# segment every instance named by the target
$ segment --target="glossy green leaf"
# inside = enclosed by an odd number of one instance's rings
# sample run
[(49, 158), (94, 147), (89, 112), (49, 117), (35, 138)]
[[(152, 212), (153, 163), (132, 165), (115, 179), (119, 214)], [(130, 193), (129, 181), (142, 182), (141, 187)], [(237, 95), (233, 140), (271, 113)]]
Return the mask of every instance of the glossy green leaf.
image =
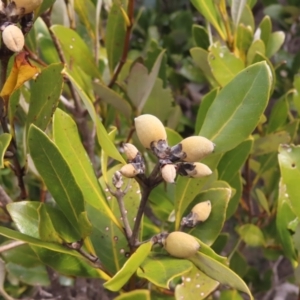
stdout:
[(213, 1), (199, 0), (191, 0), (192, 3), (195, 7), (205, 18), (205, 19), (213, 25), (222, 39), (225, 41), (226, 39), (226, 35), (225, 30), (222, 25), (221, 20), (214, 2)]
[(186, 215), (190, 212), (194, 205), (201, 202), (209, 200), (211, 201), (211, 213), (206, 221), (197, 225), (193, 228), (186, 230), (188, 233), (193, 235), (198, 238), (203, 242), (208, 245), (212, 245), (215, 240), (221, 231), (223, 227), (226, 217), (226, 211), (231, 194), (231, 190), (227, 188), (213, 188), (206, 191), (200, 193), (191, 203), (185, 213)]
[(246, 25), (244, 26), (250, 27), (254, 32), (255, 24), (253, 13), (248, 4), (247, 3), (244, 7), (244, 8), (240, 17), (240, 23)]
[(260, 228), (257, 226), (253, 224), (245, 224), (236, 229), (240, 236), (248, 246), (254, 247), (265, 246), (266, 244), (264, 236)]
[(200, 193), (203, 187), (208, 181), (211, 182), (215, 180), (214, 174), (203, 178), (190, 178), (179, 176), (176, 181), (175, 192), (175, 200), (174, 204), (175, 212), (175, 231), (179, 228), (181, 220), (184, 212), (192, 201), (193, 201), (196, 195)]
[(230, 269), (236, 273), (241, 277), (243, 278), (246, 274), (247, 273), (248, 265), (246, 258), (238, 251), (236, 251), (231, 255), (230, 262), (230, 266), (229, 264)]
[(153, 244), (151, 241), (141, 245), (130, 257), (119, 272), (111, 279), (102, 285), (106, 288), (112, 291), (119, 291), (126, 283), (137, 270), (138, 268), (144, 261), (149, 254), (151, 250)]
[(259, 39), (254, 41), (253, 42), (250, 47), (247, 53), (247, 59), (246, 57), (247, 63), (247, 65), (251, 65), (253, 62), (254, 58), (257, 52), (258, 53), (265, 54), (265, 45), (263, 41)]
[(86, 44), (82, 39), (76, 32), (76, 31), (61, 25), (52, 25), (51, 29), (60, 43), (68, 68), (68, 69), (72, 70), (73, 64), (82, 69), (85, 73), (94, 77), (99, 78), (100, 74), (97, 68), (92, 54), (90, 50)]
[(223, 290), (225, 291), (221, 291), (220, 297), (219, 300), (243, 300), (243, 297), (235, 290)]
[(123, 115), (130, 120), (132, 112), (132, 109), (129, 103), (119, 94), (102, 83), (101, 82), (97, 82), (93, 84), (94, 90), (101, 100), (112, 106)]
[(34, 16), (36, 17), (40, 15), (52, 6), (55, 2), (55, 0), (44, 0), (37, 10), (35, 12)]
[(300, 114), (300, 74), (296, 74), (294, 77), (293, 85), (295, 89), (294, 93), (293, 94), (293, 102), (297, 110), (299, 116)]
[(241, 71), (243, 70), (245, 66), (243, 61), (240, 58), (236, 57), (234, 53), (230, 52), (226, 46), (221, 46), (220, 43), (216, 43), (211, 46), (209, 50), (208, 61), (211, 68), (213, 74), (215, 78), (221, 86), (225, 86), (229, 82)]
[[(231, 150), (248, 137), (255, 128), (268, 102), (271, 82), (269, 69), (265, 63), (258, 63), (247, 68), (241, 72), (228, 84), (221, 90), (207, 112), (203, 125), (198, 135), (204, 136), (212, 141), (216, 144), (215, 153), (220, 153)], [(236, 86), (243, 87), (237, 90)]]
[(207, 30), (206, 28), (200, 25), (198, 25), (194, 24), (192, 28), (192, 32), (195, 45), (198, 47), (200, 47), (206, 50), (208, 49), (210, 44)]
[(208, 62), (208, 58), (209, 52), (206, 50), (202, 48), (198, 47), (193, 47), (195, 48), (191, 48), (190, 51), (192, 57), (195, 63), (202, 71), (211, 85), (213, 86), (217, 86), (218, 85), (212, 73), (211, 68)]
[(248, 287), (245, 283), (239, 276), (224, 265), (204, 254), (198, 252), (195, 256), (190, 259), (201, 271), (211, 278), (223, 284), (229, 285), (229, 286), (237, 289), (249, 295), (250, 299), (252, 300), (254, 299)]
[(101, 122), (96, 112), (92, 102), (88, 95), (85, 93), (72, 76), (68, 73), (67, 75), (70, 80), (73, 84), (75, 88), (85, 105), (87, 110), (88, 110), (89, 114), (96, 126), (96, 132), (98, 141), (103, 150), (111, 157), (123, 163), (125, 163), (126, 162), (110, 139), (106, 130), (104, 126)]
[(96, 12), (94, 3), (90, 0), (76, 0), (74, 3), (74, 7), (76, 12), (78, 15), (80, 20), (84, 25), (86, 29), (86, 30), (94, 43), (96, 42), (96, 33), (95, 35), (96, 27), (95, 14)]
[(168, 144), (171, 146), (173, 146), (181, 142), (183, 138), (182, 137), (177, 131), (171, 129), (166, 127), (165, 129), (166, 129)]
[(262, 155), (273, 152), (276, 152), (280, 144), (288, 144), (291, 139), (290, 134), (284, 131), (279, 131), (281, 132), (277, 132), (261, 137), (260, 137), (254, 141), (253, 150), (253, 154), (259, 156), (257, 155)]
[(175, 258), (161, 254), (155, 254), (149, 255), (141, 265), (137, 272), (137, 276), (141, 278), (145, 278), (156, 286), (163, 288), (168, 289), (170, 288), (169, 283), (175, 278), (184, 274), (192, 269), (193, 265), (190, 261), (186, 260), (179, 260)]
[(45, 267), (41, 265), (28, 268), (13, 263), (10, 263), (6, 264), (6, 269), (9, 274), (17, 278), (22, 282), (26, 283), (27, 284), (37, 286), (35, 285), (44, 286), (49, 286), (50, 282), (47, 271)]
[(286, 186), (280, 180), (279, 187), (278, 202), (277, 206), (276, 225), (277, 230), (285, 255), (290, 259), (291, 263), (295, 266), (297, 265), (297, 255), (293, 241), (292, 235), (289, 229), (289, 225), (296, 217), (290, 206), (290, 201), (286, 192)]
[(60, 64), (53, 64), (43, 69), (35, 81), (32, 82), (30, 92), (31, 90), (30, 104), (27, 118), (26, 127), (28, 131), (28, 127), (29, 129), (30, 124), (34, 124), (41, 129), (45, 130), (58, 104), (60, 95), (61, 95), (63, 84), (63, 78), (62, 74), (63, 64), (59, 63)]
[(121, 295), (113, 299), (118, 300), (151, 300), (150, 293), (150, 291), (148, 290), (135, 290), (130, 292), (129, 292), (121, 294)]
[(231, 5), (231, 17), (236, 28), (238, 26), (241, 16), (247, 2), (247, 0), (232, 0)]
[(293, 211), (298, 218), (300, 218), (300, 212), (299, 191), (300, 169), (300, 146), (289, 145), (280, 145), (279, 150), (278, 158), (281, 174), (282, 180), (282, 184), (286, 186), (285, 197), (290, 200), (291, 206)]
[(269, 45), (268, 44), (268, 42), (272, 32), (272, 25), (270, 16), (266, 15), (262, 20), (259, 25), (256, 34), (259, 34), (258, 38), (259, 38), (263, 41), (265, 46)]
[(285, 35), (284, 32), (280, 31), (276, 31), (278, 32), (273, 32), (270, 36), (268, 42), (266, 46), (266, 56), (270, 58), (271, 57), (280, 49), (283, 44), (285, 39)]
[(109, 12), (108, 17), (106, 31), (105, 43), (106, 47), (109, 66), (111, 74), (113, 74), (115, 68), (120, 61), (122, 54), (124, 46), (125, 37), (126, 31), (126, 22), (122, 11), (125, 8), (122, 8), (121, 3), (114, 2)]
[(84, 259), (80, 259), (79, 257), (75, 257), (64, 253), (56, 252), (43, 248), (32, 246), (34, 251), (40, 260), (42, 262), (46, 265), (52, 268), (61, 274), (68, 276), (75, 276), (91, 278), (101, 278), (100, 274), (95, 267), (91, 266), (91, 264)]
[(10, 144), (12, 136), (10, 134), (6, 133), (2, 133), (0, 136), (0, 168), (4, 168), (4, 159), (5, 153)]
[(135, 106), (139, 113), (142, 111), (146, 103), (155, 84), (156, 79), (160, 68), (161, 62), (164, 56), (165, 51), (163, 50), (159, 55), (156, 60), (149, 74), (146, 67), (140, 63), (135, 63), (131, 69), (128, 79), (127, 93), (132, 102)]
[(269, 204), (265, 194), (264, 194), (262, 190), (257, 188), (256, 190), (255, 188), (256, 197), (257, 195), (258, 202), (264, 210), (265, 212), (266, 210), (266, 212), (269, 217), (271, 213), (270, 212)]
[(154, 115), (160, 119), (162, 121), (164, 121), (168, 119), (172, 109), (174, 103), (174, 99), (170, 88), (163, 88), (163, 82), (160, 78), (156, 78), (153, 88), (143, 108), (142, 112), (146, 114), (150, 114)]
[(207, 299), (207, 296), (211, 294), (219, 285), (219, 282), (212, 279), (206, 275), (194, 266), (191, 270), (182, 276), (182, 283), (177, 285), (175, 289), (175, 295), (176, 299), (181, 299), (198, 300)]
[(53, 128), (53, 133), (54, 141), (69, 166), (72, 166), (71, 171), (77, 183), (80, 188), (84, 198), (84, 200), (99, 210), (102, 218), (111, 219), (119, 226), (119, 222), (111, 211), (104, 197), (103, 193), (96, 177), (91, 163), (82, 144), (77, 128), (76, 124), (70, 116), (58, 108), (54, 115)]
[(195, 127), (195, 133), (198, 133), (200, 130), (202, 126), (207, 112), (209, 108), (215, 99), (219, 91), (218, 87), (217, 89), (214, 89), (209, 92), (202, 98), (200, 106), (197, 113), (197, 117)]
[(218, 165), (218, 169), (219, 179), (220, 180), (230, 181), (240, 169), (241, 169), (249, 155), (253, 145), (253, 139), (254, 138), (250, 137), (244, 141), (239, 145), (235, 148), (225, 153), (220, 161)]
[(247, 52), (253, 40), (253, 31), (251, 28), (247, 27), (243, 24), (239, 24), (236, 30), (235, 44), (236, 46), (240, 51), (242, 55), (241, 57), (244, 58), (245, 53)]
[(84, 199), (81, 191), (67, 163), (54, 143), (49, 139), (45, 133), (44, 133), (34, 125), (31, 125), (29, 129), (28, 138), (28, 143), (31, 156), (38, 171), (42, 177), (48, 189), (63, 212), (78, 233), (83, 237), (87, 236), (90, 231), (90, 225), (88, 221), (84, 216)]

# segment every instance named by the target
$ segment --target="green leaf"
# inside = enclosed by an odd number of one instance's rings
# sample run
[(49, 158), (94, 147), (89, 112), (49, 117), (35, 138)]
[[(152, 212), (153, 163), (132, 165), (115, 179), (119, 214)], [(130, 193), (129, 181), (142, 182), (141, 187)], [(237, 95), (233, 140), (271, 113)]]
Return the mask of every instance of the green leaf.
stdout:
[(172, 146), (177, 144), (181, 142), (183, 138), (182, 137), (178, 132), (167, 127), (164, 129), (166, 129), (168, 144)]
[(106, 29), (105, 44), (107, 52), (108, 61), (109, 67), (111, 74), (113, 74), (115, 68), (120, 61), (122, 54), (124, 46), (125, 37), (126, 31), (126, 22), (122, 10), (125, 11), (121, 4), (114, 2), (109, 12), (108, 17)]
[(210, 44), (207, 30), (206, 28), (200, 25), (198, 25), (194, 24), (192, 28), (192, 33), (194, 41), (197, 47), (204, 48), (202, 49), (208, 50)]
[(196, 195), (200, 193), (204, 185), (208, 182), (212, 182), (215, 180), (215, 176), (213, 174), (209, 176), (202, 178), (189, 178), (182, 176), (178, 176), (176, 181), (175, 192), (175, 200), (174, 204), (175, 212), (175, 230), (178, 230), (180, 225), (181, 219), (185, 210), (186, 210), (189, 205), (194, 199)]
[(253, 224), (245, 224), (236, 229), (240, 236), (248, 246), (254, 247), (265, 246), (266, 244), (264, 236), (260, 228), (257, 226)]
[(96, 126), (96, 132), (98, 141), (103, 150), (111, 157), (120, 162), (125, 163), (126, 163), (124, 159), (119, 152), (113, 143), (110, 139), (106, 130), (104, 126), (99, 119), (92, 102), (90, 98), (88, 96), (82, 89), (75, 80), (68, 72), (67, 75), (70, 80), (73, 84), (76, 90), (84, 103), (89, 114)]
[(49, 280), (47, 271), (45, 267), (41, 265), (33, 267), (30, 268), (19, 265), (13, 263), (10, 263), (6, 264), (6, 269), (9, 274), (17, 278), (22, 282), (26, 283), (27, 284), (37, 286), (35, 285), (44, 286), (49, 286), (50, 284), (50, 280)]
[(273, 32), (270, 36), (268, 42), (266, 46), (266, 56), (270, 58), (271, 57), (280, 49), (284, 42), (285, 38), (285, 33), (281, 31), (276, 31), (278, 32)]
[(300, 163), (300, 146), (289, 145), (279, 145), (279, 152), (278, 157), (281, 174), (282, 180), (282, 184), (286, 186), (285, 197), (290, 200), (292, 210), (299, 219), (300, 217), (300, 206), (299, 197)]
[(137, 270), (138, 268), (144, 261), (149, 254), (151, 250), (153, 244), (154, 243), (150, 241), (141, 245), (130, 257), (119, 272), (111, 279), (102, 285), (107, 289), (108, 289), (112, 291), (119, 291), (126, 283)]
[(266, 15), (262, 20), (259, 25), (257, 31), (259, 34), (258, 38), (259, 38), (263, 41), (265, 46), (269, 45), (268, 44), (268, 42), (272, 32), (272, 25), (271, 21), (270, 16)]
[(237, 289), (249, 295), (250, 299), (253, 300), (253, 297), (249, 289), (245, 283), (237, 274), (232, 271), (226, 266), (211, 258), (202, 253), (198, 252), (195, 256), (190, 259), (201, 271), (211, 278), (221, 283), (221, 284), (225, 284)]
[(221, 20), (214, 2), (213, 1), (201, 0), (191, 0), (192, 3), (199, 12), (203, 15), (205, 19), (213, 25), (222, 39), (226, 42), (227, 37), (226, 36), (225, 30), (222, 25)]
[(169, 285), (171, 281), (175, 278), (184, 274), (192, 269), (193, 265), (190, 261), (186, 260), (179, 260), (175, 258), (161, 254), (155, 253), (157, 254), (152, 254), (148, 256), (137, 271), (137, 277), (144, 278), (155, 285), (155, 286), (160, 287), (165, 289), (169, 289)]
[(132, 109), (130, 105), (122, 96), (106, 86), (103, 83), (99, 82), (95, 82), (93, 85), (95, 91), (98, 96), (100, 97), (101, 101), (103, 101), (112, 106), (123, 115), (128, 119), (131, 119)]
[(89, 227), (88, 220), (81, 219), (82, 214), (84, 211), (84, 201), (82, 193), (67, 163), (54, 143), (42, 131), (32, 124), (29, 129), (28, 138), (28, 143), (31, 156), (38, 171), (42, 177), (48, 189), (59, 206), (62, 211), (78, 233), (83, 237), (87, 236), (89, 233)]
[(231, 257), (230, 262), (230, 269), (236, 273), (241, 277), (243, 278), (246, 274), (249, 268), (246, 259), (239, 251), (235, 251)]
[(293, 86), (294, 86), (296, 90), (293, 94), (293, 101), (298, 113), (298, 117), (300, 114), (300, 74), (296, 74), (294, 77)]
[(69, 70), (72, 70), (74, 64), (75, 65), (80, 68), (87, 74), (96, 78), (100, 78), (100, 74), (94, 61), (93, 56), (90, 50), (86, 44), (82, 39), (76, 32), (75, 30), (66, 27), (62, 25), (52, 25), (51, 29), (60, 43), (65, 59), (67, 65)]
[(256, 190), (255, 188), (256, 197), (257, 195), (258, 202), (261, 206), (266, 212), (269, 217), (271, 214), (269, 207), (269, 204), (267, 199), (266, 196), (261, 189), (257, 188)]
[(37, 10), (35, 11), (34, 15), (36, 18), (40, 15), (45, 11), (51, 7), (55, 2), (55, 0), (44, 0)]
[(220, 161), (218, 165), (218, 168), (219, 180), (224, 180), (228, 182), (235, 176), (237, 172), (241, 169), (249, 155), (253, 145), (253, 139), (254, 138), (250, 137), (244, 141), (235, 148), (225, 153)]
[(59, 63), (60, 64), (53, 64), (43, 69), (35, 81), (32, 81), (30, 90), (31, 92), (29, 109), (26, 121), (26, 129), (28, 130), (30, 124), (34, 124), (41, 129), (45, 130), (59, 102), (59, 98), (61, 94), (63, 86), (63, 75), (62, 77), (63, 64)]
[(226, 218), (226, 213), (227, 207), (231, 194), (231, 190), (228, 188), (212, 188), (200, 193), (191, 203), (185, 213), (186, 215), (190, 212), (194, 205), (201, 202), (209, 200), (211, 201), (211, 213), (207, 220), (193, 228), (187, 230), (188, 233), (198, 238), (203, 242), (208, 245), (212, 245), (218, 236), (222, 229)]
[[(263, 112), (268, 102), (271, 82), (269, 69), (266, 63), (258, 63), (247, 68), (241, 72), (228, 84), (221, 90), (207, 112), (203, 125), (198, 135), (204, 136), (212, 141), (216, 144), (215, 153), (220, 153), (228, 151), (235, 147), (248, 137), (255, 128), (258, 123)], [(244, 88), (237, 90), (236, 86)]]
[(226, 46), (222, 46), (218, 41), (210, 47), (208, 58), (208, 62), (211, 68), (213, 74), (215, 78), (221, 86), (225, 86), (229, 82), (241, 71), (243, 70), (245, 66), (243, 61), (240, 58), (236, 57), (234, 53), (230, 52)]
[(244, 58), (245, 52), (246, 54), (253, 40), (253, 31), (251, 28), (247, 27), (243, 24), (239, 24), (236, 30), (235, 44), (238, 49), (242, 52), (241, 54), (241, 58)]
[(150, 293), (150, 291), (148, 290), (135, 290), (130, 292), (124, 293), (121, 295), (113, 299), (118, 300), (151, 300)]
[(84, 200), (96, 208), (100, 213), (102, 218), (111, 219), (120, 227), (120, 224), (109, 207), (106, 201), (90, 161), (83, 146), (79, 136), (76, 124), (70, 116), (59, 109), (57, 109), (54, 116), (53, 125), (53, 133), (54, 141), (69, 166), (72, 166), (71, 171), (77, 183), (80, 188), (84, 198)]
[(4, 157), (8, 147), (9, 147), (11, 140), (12, 137), (11, 134), (6, 133), (2, 133), (0, 136), (0, 168), (4, 168)]
[(258, 53), (265, 54), (265, 45), (263, 41), (259, 39), (254, 41), (253, 42), (250, 47), (247, 53), (247, 59), (246, 57), (247, 63), (247, 65), (251, 65), (253, 62), (254, 58), (257, 52)]
[(236, 28), (238, 26), (241, 16), (247, 2), (247, 0), (232, 0), (231, 7), (231, 15), (233, 22)]
[(80, 20), (84, 26), (89, 35), (93, 41), (94, 43), (99, 41), (96, 41), (96, 35), (95, 33), (96, 29), (95, 14), (96, 12), (94, 3), (90, 0), (78, 0), (74, 2), (74, 6), (75, 10), (78, 15)]
[(235, 290), (224, 290), (223, 292), (222, 290), (219, 300), (243, 300), (243, 297)]
[(246, 5), (245, 5), (240, 18), (240, 23), (245, 25), (245, 26), (249, 27), (254, 31), (255, 26), (254, 17), (252, 11), (247, 3)]
[(281, 180), (279, 186), (279, 190), (277, 210), (276, 219), (276, 226), (277, 230), (285, 256), (289, 258), (294, 267), (297, 265), (297, 255), (293, 241), (292, 235), (289, 229), (290, 224), (296, 217), (290, 205), (290, 201), (286, 192), (286, 187)]
[(207, 299), (208, 295), (209, 295), (219, 286), (219, 282), (212, 279), (206, 275), (194, 266), (190, 271), (182, 276), (182, 284), (178, 284), (175, 289), (175, 295), (176, 299), (181, 299), (198, 300)]
[(197, 113), (197, 116), (195, 128), (195, 132), (198, 133), (200, 130), (202, 126), (207, 112), (211, 104), (212, 104), (216, 97), (219, 91), (219, 89), (217, 88), (215, 89), (214, 89), (209, 92), (202, 98), (200, 106)]
[(213, 86), (217, 86), (218, 85), (212, 73), (211, 67), (210, 66), (208, 62), (208, 58), (209, 52), (206, 50), (202, 48), (198, 47), (195, 47), (190, 49), (190, 53), (195, 63), (202, 71), (211, 85)]
[(151, 92), (145, 104), (142, 112), (146, 114), (150, 114), (154, 115), (160, 119), (162, 121), (164, 121), (168, 119), (172, 109), (174, 101), (173, 97), (172, 92), (169, 88), (163, 88), (163, 82), (160, 78), (156, 78), (155, 83)]
[(132, 102), (135, 106), (138, 112), (142, 111), (146, 103), (155, 84), (156, 79), (160, 68), (161, 62), (164, 56), (165, 50), (163, 50), (159, 55), (156, 60), (149, 74), (146, 67), (140, 63), (135, 63), (131, 69), (128, 79), (127, 93)]

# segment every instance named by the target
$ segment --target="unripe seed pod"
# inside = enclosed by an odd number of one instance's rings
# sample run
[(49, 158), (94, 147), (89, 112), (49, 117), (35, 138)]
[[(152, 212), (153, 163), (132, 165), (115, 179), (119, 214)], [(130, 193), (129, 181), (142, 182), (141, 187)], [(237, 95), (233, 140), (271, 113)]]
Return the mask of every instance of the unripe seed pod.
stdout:
[(192, 236), (186, 233), (178, 231), (177, 231), (170, 233), (162, 242), (167, 252), (171, 255), (178, 258), (188, 258), (192, 256), (199, 250), (200, 246), (196, 239)]
[(2, 34), (2, 38), (3, 42), (9, 50), (13, 51), (14, 52), (19, 52), (23, 49), (25, 41), (24, 40), (24, 36), (22, 32), (17, 26), (13, 25), (9, 25), (3, 30)]
[(30, 13), (34, 11), (43, 1), (44, 0), (12, 0), (14, 1), (10, 1), (9, 5), (15, 4), (15, 9), (13, 10), (11, 15), (16, 15), (20, 14), (21, 15)]
[(130, 161), (134, 160), (139, 152), (138, 150), (133, 144), (129, 143), (125, 143), (121, 146), (123, 146), (124, 152), (128, 160)]
[(173, 183), (175, 182), (176, 174), (176, 167), (172, 164), (167, 164), (163, 166), (161, 170), (162, 176), (165, 181), (169, 183)]
[(210, 168), (206, 165), (202, 163), (197, 162), (193, 164), (195, 167), (191, 174), (188, 174), (190, 177), (197, 178), (208, 176), (212, 174), (212, 172)]
[(126, 164), (120, 169), (120, 173), (124, 176), (128, 178), (132, 178), (136, 176), (138, 174), (139, 174), (138, 170), (133, 166), (135, 165), (128, 163), (130, 164)]
[(152, 115), (148, 114), (143, 114), (145, 115), (140, 115), (139, 117), (135, 118), (135, 126), (137, 135), (142, 145), (146, 148), (151, 149), (151, 145), (155, 145), (158, 141), (167, 139), (167, 136), (164, 125), (162, 123), (158, 118)]
[(211, 212), (211, 202), (209, 200), (199, 203), (193, 207), (192, 211), (194, 222), (194, 223), (203, 222), (207, 220)]
[(215, 146), (211, 141), (204, 137), (200, 136), (191, 136), (181, 141), (182, 150), (186, 155), (187, 156), (182, 159), (185, 161), (190, 162), (194, 162), (198, 161), (206, 156), (212, 152), (213, 152)]

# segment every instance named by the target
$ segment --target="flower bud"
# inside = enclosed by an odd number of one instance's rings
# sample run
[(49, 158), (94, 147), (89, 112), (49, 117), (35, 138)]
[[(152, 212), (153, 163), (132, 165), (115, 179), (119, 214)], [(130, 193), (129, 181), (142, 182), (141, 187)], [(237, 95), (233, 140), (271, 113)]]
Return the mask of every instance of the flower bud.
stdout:
[(10, 16), (17, 15), (22, 15), (30, 13), (34, 11), (43, 1), (44, 0), (13, 0), (8, 4), (9, 10), (10, 8)]
[(173, 183), (175, 182), (176, 174), (176, 169), (175, 165), (171, 164), (165, 164), (161, 169), (162, 176), (165, 181), (169, 183)]
[(178, 173), (183, 176), (188, 176), (194, 178), (199, 178), (211, 175), (212, 173), (211, 169), (206, 165), (201, 163), (195, 162), (197, 163), (191, 163), (185, 162), (187, 163), (179, 163), (178, 166)]
[(199, 203), (193, 207), (192, 212), (194, 216), (193, 215), (193, 219), (197, 222), (203, 222), (207, 220), (211, 212), (211, 204), (210, 200), (209, 200)]
[(178, 231), (177, 231), (170, 233), (162, 242), (167, 252), (171, 255), (178, 258), (188, 258), (192, 256), (199, 250), (200, 246), (196, 239), (192, 236), (186, 233)]
[[(186, 138), (183, 140), (177, 145), (173, 147), (176, 151), (176, 155), (177, 155), (183, 160), (189, 162), (194, 162), (198, 161), (203, 158), (209, 154), (213, 151), (215, 146), (211, 141), (204, 137), (200, 136), (193, 136)], [(178, 153), (178, 148), (180, 149), (181, 147), (181, 152), (179, 156)]]
[(24, 36), (22, 32), (17, 26), (13, 25), (9, 25), (3, 30), (2, 34), (2, 38), (3, 42), (9, 50), (13, 51), (14, 52), (19, 52), (23, 49), (25, 41), (24, 40)]
[(120, 173), (124, 176), (128, 178), (130, 178), (135, 177), (138, 173), (139, 175), (139, 171), (135, 168), (133, 164), (129, 163), (130, 164), (126, 164), (120, 169)]
[(137, 135), (142, 145), (146, 148), (151, 149), (151, 146), (155, 146), (156, 143), (161, 140), (166, 140), (167, 136), (164, 125), (162, 123), (158, 118), (152, 115), (148, 114), (143, 114), (145, 115), (140, 115), (139, 117), (135, 118), (135, 126)]
[(134, 160), (139, 152), (138, 150), (133, 144), (129, 143), (124, 143), (122, 146), (124, 150), (124, 152), (128, 160), (130, 161)]

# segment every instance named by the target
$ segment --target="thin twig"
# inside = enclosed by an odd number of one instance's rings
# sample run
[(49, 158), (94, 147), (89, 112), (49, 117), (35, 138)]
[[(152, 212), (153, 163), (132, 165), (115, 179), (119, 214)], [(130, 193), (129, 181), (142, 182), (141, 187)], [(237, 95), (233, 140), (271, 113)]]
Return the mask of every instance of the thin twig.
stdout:
[(116, 70), (109, 84), (108, 83), (108, 87), (112, 87), (117, 79), (119, 74), (121, 71), (127, 59), (128, 52), (132, 26), (133, 26), (134, 16), (134, 7), (135, 1), (133, 0), (129, 0), (128, 5), (127, 16), (128, 14), (129, 23), (126, 29), (125, 37), (124, 42), (122, 55), (120, 61)]
[(99, 56), (100, 46), (100, 38), (99, 34), (100, 28), (100, 19), (102, 4), (102, 0), (97, 0), (96, 9), (96, 20), (95, 29), (96, 27), (95, 34), (95, 62), (98, 67)]
[(0, 253), (3, 253), (4, 252), (20, 246), (27, 243), (23, 242), (24, 241), (14, 241), (12, 242), (11, 242), (7, 244), (0, 246)]
[(49, 65), (47, 64), (43, 61), (33, 52), (28, 48), (29, 47), (25, 45), (24, 48), (28, 55), (28, 58), (34, 61), (40, 65), (44, 67), (46, 67)]

